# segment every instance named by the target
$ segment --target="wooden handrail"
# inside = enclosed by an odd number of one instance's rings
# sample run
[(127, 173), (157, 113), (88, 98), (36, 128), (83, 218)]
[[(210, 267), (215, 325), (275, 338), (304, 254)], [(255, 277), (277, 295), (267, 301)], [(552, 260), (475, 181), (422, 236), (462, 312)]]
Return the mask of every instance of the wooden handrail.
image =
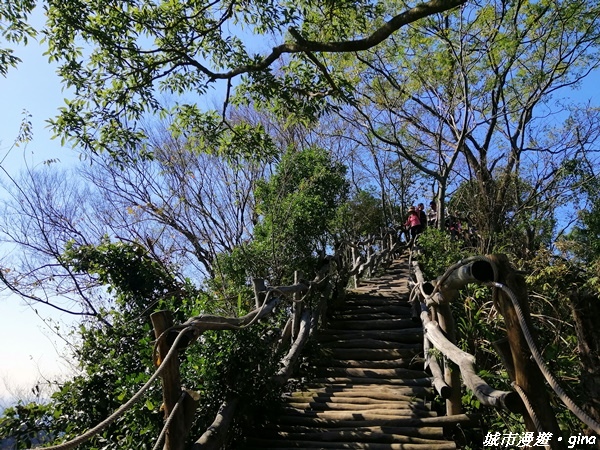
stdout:
[[(417, 260), (412, 263), (416, 279), (415, 288), (421, 304), (420, 318), (424, 328), (424, 348), (431, 352), (429, 343), (446, 358), (458, 366), (463, 383), (483, 405), (503, 408), (513, 412), (521, 412), (523, 408), (522, 400), (515, 391), (503, 391), (493, 388), (477, 375), (474, 356), (459, 349), (454, 342), (453, 320), (448, 305), (449, 297), (454, 297), (456, 290), (465, 286), (469, 283), (488, 281), (493, 278), (494, 270), (483, 260), (478, 260), (459, 267), (452, 271), (442, 280), (426, 282)], [(460, 411), (460, 404), (454, 404), (460, 401), (460, 385), (447, 373), (442, 375), (441, 370), (432, 359), (429, 363), (433, 378), (434, 387), (447, 402), (447, 414), (452, 415), (454, 411)], [(447, 321), (446, 330), (437, 322), (438, 318)]]
[[(274, 383), (281, 385), (287, 381), (293, 372), (295, 363), (309, 336), (322, 321), (331, 296), (341, 284), (345, 288), (350, 277), (354, 277), (356, 281), (366, 273), (372, 273), (381, 265), (389, 264), (395, 254), (403, 248), (393, 239), (394, 233), (386, 233), (380, 237), (370, 237), (366, 240), (354, 243), (343, 243), (336, 247), (340, 250), (333, 256), (326, 257), (327, 264), (322, 268), (312, 281), (301, 280), (300, 274), (295, 274), (293, 286), (267, 286), (264, 279), (257, 278), (252, 280), (255, 294), (255, 309), (242, 317), (226, 317), (204, 314), (190, 318), (182, 324), (157, 333), (157, 347), (167, 348), (177, 334), (183, 330), (189, 330), (185, 346), (192, 344), (207, 330), (235, 330), (249, 326), (266, 317), (286, 298), (291, 298), (295, 305), (279, 340), (279, 345), (286, 345), (291, 336), (292, 342), (288, 352), (281, 362), (282, 367), (273, 379)], [(193, 450), (214, 450), (219, 449), (239, 403), (237, 396), (225, 400), (211, 426), (194, 444)], [(182, 426), (180, 422), (184, 421), (189, 431), (190, 417), (183, 417), (171, 424), (172, 430), (180, 430)], [(318, 295), (318, 300), (310, 309), (305, 300), (313, 295)], [(174, 450), (175, 448), (166, 443), (163, 450)], [(365, 261), (361, 254), (361, 248), (366, 249), (362, 252), (368, 256)], [(380, 251), (372, 251), (379, 241)], [(350, 261), (342, 255), (352, 253)]]

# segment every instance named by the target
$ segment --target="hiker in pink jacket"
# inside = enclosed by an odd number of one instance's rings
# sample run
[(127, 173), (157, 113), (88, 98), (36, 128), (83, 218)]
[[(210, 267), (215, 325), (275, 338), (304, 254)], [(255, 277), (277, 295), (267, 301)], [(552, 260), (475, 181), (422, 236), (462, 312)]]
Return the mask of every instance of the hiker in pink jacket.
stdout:
[(409, 231), (411, 241), (413, 241), (417, 235), (421, 230), (421, 223), (419, 217), (419, 215), (414, 206), (410, 206), (408, 214), (408, 217), (404, 225)]

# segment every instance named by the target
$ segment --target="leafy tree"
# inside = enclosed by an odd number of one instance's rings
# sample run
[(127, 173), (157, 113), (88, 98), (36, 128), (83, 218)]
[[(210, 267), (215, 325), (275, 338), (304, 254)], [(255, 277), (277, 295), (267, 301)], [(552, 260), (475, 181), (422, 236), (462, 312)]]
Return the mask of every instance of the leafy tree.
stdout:
[(530, 216), (529, 211), (539, 205), (541, 198), (556, 198), (558, 204), (574, 193), (562, 161), (589, 157), (598, 136), (598, 114), (593, 107), (573, 109), (555, 101), (562, 90), (576, 85), (598, 66), (599, 9), (597, 3), (553, 1), (517, 2), (494, 0), (480, 2), (429, 17), (391, 37), (382, 45), (360, 55), (360, 64), (351, 71), (349, 61), (340, 57), (337, 64), (354, 77), (356, 88), (353, 92), (352, 101), (365, 130), (396, 151), (437, 182), (439, 191), (435, 197), (444, 200), (449, 191), (465, 180), (474, 182), (480, 200), (478, 216), (486, 219), (476, 224), (486, 240), (492, 243), (503, 227), (506, 215), (505, 200), (515, 188), (511, 180), (522, 179), (524, 191), (519, 195), (519, 212)]
[[(506, 184), (511, 186), (503, 200), (502, 208), (503, 212), (501, 230), (496, 237), (496, 242), (503, 251), (520, 257), (548, 247), (551, 242), (555, 224), (554, 213), (556, 209), (556, 198), (547, 196), (540, 192), (536, 203), (527, 203), (527, 195), (534, 189), (522, 180), (515, 179)], [(478, 224), (485, 223), (486, 217), (480, 216), (486, 209), (484, 204), (486, 200), (481, 197), (480, 192), (475, 181), (469, 181), (460, 185), (448, 203), (450, 214), (459, 218), (464, 228), (474, 223)], [(487, 252), (498, 251), (492, 248), (479, 248)], [(503, 180), (492, 180), (492, 183), (499, 183)]]
[[(97, 246), (72, 246), (64, 253), (64, 259), (74, 270), (98, 275), (100, 282), (116, 296), (115, 307), (106, 313), (106, 323), (86, 322), (76, 329), (77, 343), (73, 348), (81, 372), (61, 386), (45, 405), (19, 405), (8, 409), (0, 420), (0, 438), (16, 438), (19, 448), (30, 448), (31, 443), (38, 441), (70, 440), (99, 423), (135, 394), (148, 379), (154, 369), (152, 353), (152, 330), (148, 319), (151, 312), (160, 309), (174, 310), (176, 323), (204, 313), (214, 314), (221, 310), (213, 295), (200, 291), (188, 283), (180, 283), (173, 278), (171, 269), (157, 263), (140, 245), (106, 241)], [(240, 332), (205, 333), (202, 344), (189, 347), (182, 356), (181, 373), (187, 387), (199, 391), (203, 401), (190, 437), (198, 438), (212, 421), (221, 403), (231, 394), (241, 395), (242, 399), (241, 420), (235, 427), (243, 427), (250, 413), (278, 395), (278, 391), (260, 380), (269, 380), (278, 368), (279, 354), (274, 350), (277, 343), (274, 331), (283, 326), (282, 317), (277, 316)], [(135, 406), (120, 419), (80, 448), (91, 449), (153, 448), (163, 424), (163, 415), (160, 409), (162, 398), (160, 386), (157, 382)]]
[(340, 236), (350, 241), (357, 240), (361, 238), (376, 235), (380, 235), (382, 230), (386, 228), (388, 224), (380, 201), (375, 196), (371, 191), (362, 190), (357, 192), (338, 209), (338, 217), (336, 227)]
[(96, 275), (99, 283), (107, 287), (107, 292), (114, 294), (121, 309), (143, 310), (153, 302), (166, 297), (188, 295), (195, 291), (192, 287), (181, 282), (172, 274), (176, 271), (167, 265), (153, 258), (146, 248), (136, 243), (110, 242), (109, 237), (104, 237), (99, 245), (77, 245), (72, 241), (67, 244), (63, 259), (75, 272), (80, 272)]
[(330, 243), (328, 231), (336, 215), (336, 210), (345, 200), (348, 187), (345, 178), (346, 168), (342, 163), (333, 161), (328, 153), (324, 149), (313, 148), (298, 152), (291, 149), (283, 156), (274, 173), (269, 180), (257, 186), (257, 211), (261, 218), (255, 229), (255, 239), (259, 245), (269, 249), (269, 255), (274, 263), (272, 267), (278, 275), (274, 279), (281, 279), (282, 275), (295, 267), (308, 269), (317, 255), (324, 256), (326, 245)]
[(37, 404), (33, 402), (25, 405), (21, 404), (5, 409), (0, 418), (0, 445), (19, 450), (32, 448), (36, 445), (51, 441), (54, 436), (49, 432), (53, 419), (52, 408), (47, 405), (41, 404)]
[(249, 275), (266, 278), (273, 282), (281, 282), (284, 276), (291, 276), (294, 270), (304, 270), (306, 275), (312, 273), (318, 257), (324, 255), (327, 245), (332, 243), (330, 230), (337, 213), (337, 208), (345, 201), (348, 187), (345, 177), (346, 168), (341, 163), (333, 161), (325, 150), (316, 147), (299, 151), (290, 149), (283, 155), (270, 178), (257, 184), (256, 201), (257, 222), (255, 226), (253, 240), (235, 250), (227, 264), (237, 273), (238, 281)]
[(0, 46), (0, 75), (6, 76), (8, 71), (12, 67), (16, 67), (21, 60), (15, 54), (13, 49), (4, 46), (4, 42), (12, 44), (27, 43), (28, 39), (36, 36), (37, 32), (27, 21), (36, 4), (36, 0), (8, 0), (0, 4)]
[[(227, 82), (227, 105), (235, 77), (245, 74), (254, 91), (286, 105), (291, 114), (299, 111), (316, 113), (323, 108), (322, 95), (336, 92), (322, 62), (314, 55), (319, 53), (358, 52), (376, 46), (402, 27), (430, 14), (455, 7), (463, 0), (434, 0), (409, 8), (384, 2), (359, 1), (329, 2), (320, 5), (309, 1), (296, 2), (259, 0), (242, 3), (220, 0), (209, 4), (190, 2), (184, 4), (170, 1), (148, 2), (142, 0), (126, 3), (110, 0), (92, 4), (82, 1), (47, 0), (47, 25), (43, 32), (48, 42), (50, 58), (60, 64), (59, 73), (74, 93), (54, 122), (57, 133), (67, 138), (73, 138), (78, 145), (97, 150), (108, 149), (115, 155), (128, 148), (140, 149), (144, 134), (138, 125), (144, 117), (165, 110), (159, 99), (169, 93), (183, 100), (171, 113), (187, 123), (196, 123), (200, 128), (206, 117), (193, 99), (208, 92), (219, 79)], [(283, 43), (262, 54), (256, 38), (248, 39), (251, 35), (264, 37), (265, 42), (284, 39)], [(276, 76), (271, 66), (283, 57), (287, 57), (281, 76)], [(287, 28), (290, 34), (283, 37)]]
[[(246, 166), (242, 148), (210, 155), (186, 146), (176, 140), (161, 140), (153, 160), (123, 157), (120, 168), (103, 156), (90, 155), (96, 163), (82, 171), (85, 178), (93, 183), (80, 184), (72, 172), (68, 177), (54, 166), (24, 172), (21, 183), (16, 177), (8, 186), (13, 196), (6, 206), (4, 238), (25, 251), (23, 263), (3, 272), (7, 286), (33, 301), (52, 303), (58, 292), (65, 292), (90, 310), (88, 319), (69, 336), (81, 372), (63, 385), (44, 408), (24, 407), (8, 411), (0, 426), (1, 436), (19, 437), (25, 443), (38, 436), (69, 440), (98, 423), (134, 394), (149, 377), (153, 367), (151, 333), (148, 317), (153, 310), (164, 308), (175, 311), (177, 323), (202, 313), (241, 314), (249, 308), (248, 296), (227, 297), (227, 291), (202, 291), (202, 277), (185, 277), (194, 271), (180, 254), (189, 255), (189, 243), (196, 239), (199, 245), (233, 242), (232, 247), (252, 235), (252, 214), (259, 168)], [(286, 270), (315, 260), (317, 250), (327, 239), (326, 230), (346, 192), (345, 169), (321, 148), (287, 153), (271, 178), (261, 182), (260, 209), (255, 218), (262, 227), (265, 246), (277, 238), (295, 248), (281, 247), (291, 258), (270, 272)], [(268, 380), (277, 368), (276, 336), (284, 318), (277, 316), (270, 321), (239, 333), (207, 334), (201, 347), (187, 349), (182, 371), (187, 384), (203, 393), (202, 408), (192, 435), (198, 436), (211, 422), (219, 405), (231, 392), (243, 396), (243, 407), (256, 408), (278, 392), (255, 380)], [(83, 448), (151, 448), (162, 425), (160, 388), (153, 386), (143, 402)], [(226, 220), (232, 210), (242, 225), (237, 228)], [(288, 224), (277, 208), (284, 208), (293, 220)], [(239, 428), (251, 413), (242, 408)], [(219, 234), (213, 238), (198, 225)], [(267, 256), (281, 264), (282, 255)], [(242, 280), (236, 286), (237, 292), (244, 293)], [(205, 287), (218, 287), (218, 283), (205, 283)], [(230, 227), (219, 230), (220, 223)], [(281, 224), (291, 228), (280, 231)], [(29, 273), (19, 271), (31, 266)], [(302, 238), (296, 242), (294, 232)]]
[[(569, 233), (561, 243), (561, 249), (569, 252), (575, 260), (581, 262), (589, 267), (598, 266), (600, 259), (600, 184), (597, 177), (595, 168), (591, 166), (583, 166), (579, 165), (578, 176), (585, 180), (584, 187), (587, 199), (586, 206), (578, 211), (572, 211), (572, 214), (576, 216), (577, 221)], [(594, 275), (597, 279), (598, 274)]]
[(462, 251), (462, 246), (459, 241), (451, 239), (450, 234), (438, 229), (429, 227), (419, 236), (419, 245), (423, 248), (424, 255), (421, 267), (427, 280), (433, 280), (442, 275), (447, 268), (458, 261), (465, 256)]

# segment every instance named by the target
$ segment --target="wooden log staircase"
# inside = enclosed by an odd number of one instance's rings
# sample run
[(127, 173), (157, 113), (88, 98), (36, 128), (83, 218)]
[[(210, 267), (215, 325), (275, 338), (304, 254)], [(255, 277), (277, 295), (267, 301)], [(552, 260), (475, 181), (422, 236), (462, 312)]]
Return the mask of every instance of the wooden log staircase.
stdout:
[(457, 449), (455, 442), (444, 439), (443, 420), (431, 408), (433, 393), (428, 375), (423, 369), (421, 323), (412, 321), (408, 287), (408, 265), (406, 260), (398, 260), (391, 265), (383, 276), (363, 281), (360, 287), (349, 292), (344, 302), (333, 309), (328, 316), (328, 323), (316, 336), (319, 348), (311, 369), (312, 377), (298, 390), (285, 395), (280, 409), (262, 426), (246, 439), (245, 450), (271, 449), (312, 449), (434, 450)]

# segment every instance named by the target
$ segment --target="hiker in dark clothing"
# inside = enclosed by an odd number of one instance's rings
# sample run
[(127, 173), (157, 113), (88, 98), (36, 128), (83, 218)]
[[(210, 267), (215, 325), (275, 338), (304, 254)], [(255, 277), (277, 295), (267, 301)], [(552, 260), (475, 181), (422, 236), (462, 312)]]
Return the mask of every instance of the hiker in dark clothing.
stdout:
[(419, 203), (417, 207), (417, 212), (419, 216), (420, 224), (420, 228), (419, 233), (423, 232), (426, 227), (427, 227), (428, 223), (428, 219), (427, 215), (424, 210), (424, 205), (423, 203)]
[(430, 208), (428, 224), (429, 227), (437, 228), (437, 221), (438, 223), (437, 214), (437, 204), (435, 201), (431, 201), (430, 204)]

